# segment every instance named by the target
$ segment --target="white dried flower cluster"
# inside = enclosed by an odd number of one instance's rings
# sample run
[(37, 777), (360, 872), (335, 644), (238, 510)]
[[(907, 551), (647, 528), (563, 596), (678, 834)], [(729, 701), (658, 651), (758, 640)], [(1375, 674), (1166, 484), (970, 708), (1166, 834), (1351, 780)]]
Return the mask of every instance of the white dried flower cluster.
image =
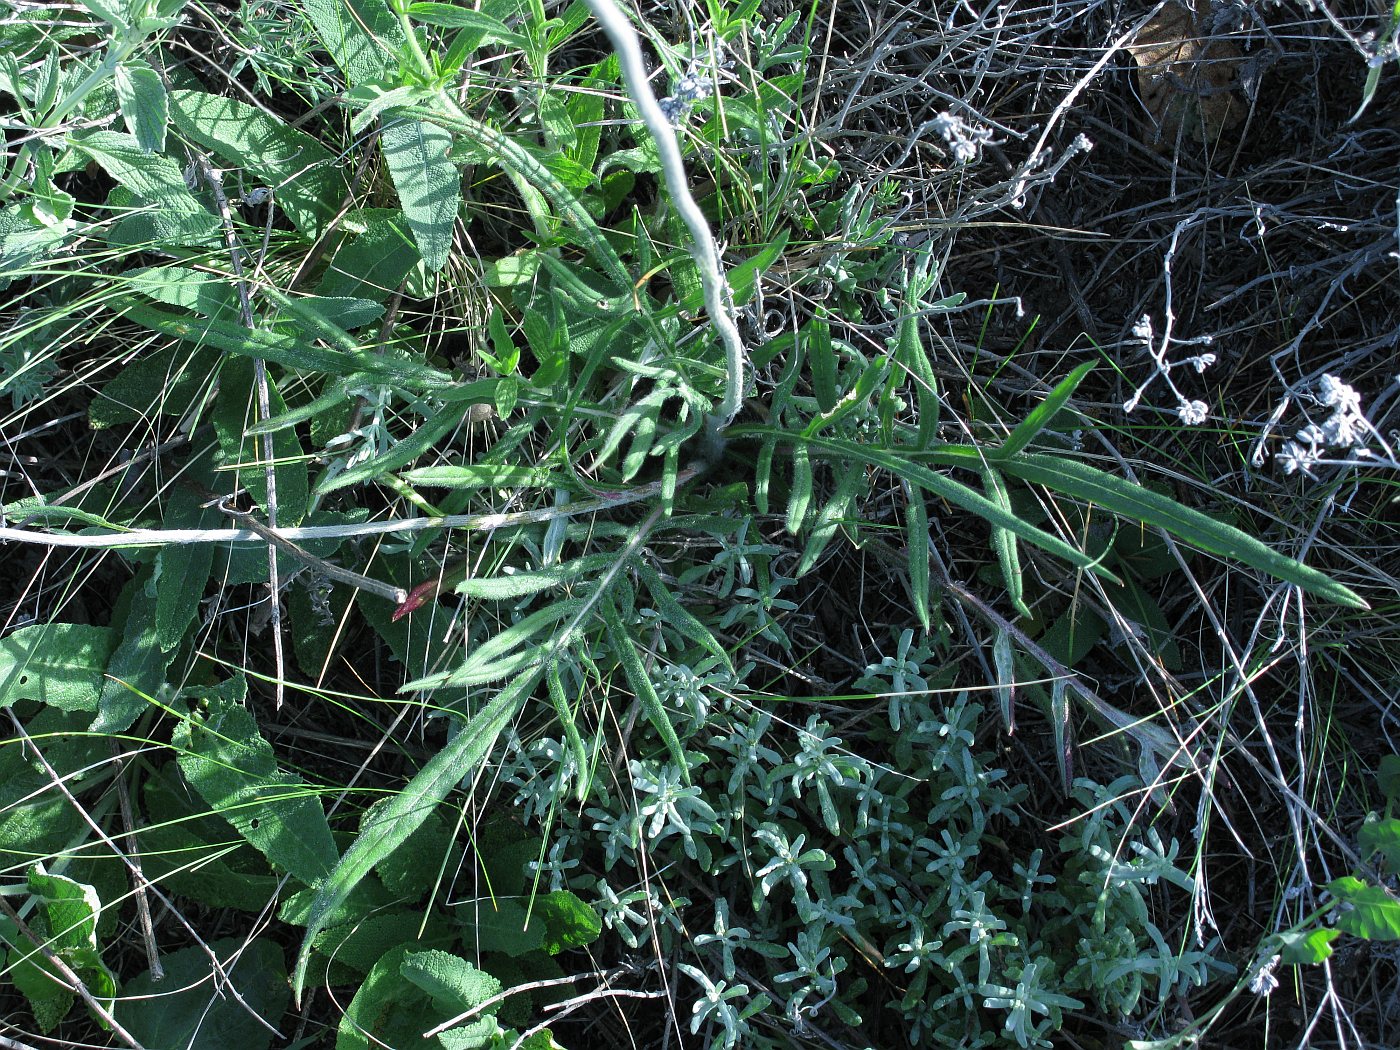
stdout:
[(1257, 996), (1267, 996), (1278, 987), (1279, 982), (1274, 972), (1280, 961), (1280, 955), (1272, 955), (1255, 973), (1250, 979), (1248, 987), (1250, 991)]
[(992, 130), (967, 123), (954, 114), (944, 111), (934, 118), (929, 127), (936, 132), (948, 143), (955, 161), (959, 164), (965, 165), (974, 161), (979, 157), (982, 146), (992, 141)]
[[(1143, 343), (1151, 355), (1154, 363), (1154, 370), (1123, 406), (1125, 412), (1134, 412), (1147, 388), (1159, 377), (1164, 378), (1177, 400), (1176, 412), (1180, 421), (1187, 426), (1198, 426), (1209, 420), (1209, 407), (1204, 401), (1187, 398), (1177, 387), (1169, 375), (1174, 368), (1185, 366), (1192, 368), (1199, 374), (1203, 374), (1218, 358), (1210, 352), (1189, 356), (1177, 361), (1167, 361), (1166, 347), (1169, 340), (1164, 340), (1161, 348), (1154, 346), (1154, 330), (1151, 317), (1145, 314), (1131, 328), (1132, 336)], [(1190, 342), (1209, 344), (1213, 338), (1209, 336), (1202, 336)]]
[(1329, 449), (1345, 450), (1352, 457), (1369, 459), (1371, 452), (1366, 446), (1367, 439), (1375, 432), (1361, 410), (1360, 394), (1348, 384), (1331, 374), (1324, 374), (1318, 382), (1314, 395), (1319, 404), (1333, 409), (1332, 415), (1321, 424), (1311, 423), (1296, 432), (1295, 438), (1286, 442), (1278, 454), (1277, 461), (1286, 475), (1300, 472), (1311, 477), (1313, 466), (1323, 461)]

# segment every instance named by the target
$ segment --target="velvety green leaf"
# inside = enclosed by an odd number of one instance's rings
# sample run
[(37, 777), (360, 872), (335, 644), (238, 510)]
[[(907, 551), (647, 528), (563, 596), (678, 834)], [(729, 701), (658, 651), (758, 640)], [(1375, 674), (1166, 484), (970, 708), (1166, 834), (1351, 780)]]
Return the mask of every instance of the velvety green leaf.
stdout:
[[(4, 954), (4, 967), (8, 979), (23, 996), (41, 1031), (47, 1035), (53, 1031), (68, 1015), (75, 1000), (74, 992), (69, 991), (64, 978), (50, 971), (46, 959), (19, 943), (17, 933), (14, 947)], [(9, 921), (0, 916), (0, 924)]]
[(260, 735), (251, 713), (235, 703), (213, 702), (206, 713), (193, 713), (176, 727), (171, 742), (182, 752), (178, 760), (181, 772), (207, 804), (271, 861), (310, 887), (327, 879), (339, 856), (320, 802), (313, 790), (298, 777), (278, 768), (272, 749)]
[(360, 975), (368, 973), (376, 961), (395, 948), (417, 949), (448, 948), (456, 940), (455, 931), (440, 928), (436, 922), (424, 925), (422, 911), (381, 912), (363, 917), (352, 922), (326, 929), (317, 939), (308, 974), (308, 985), (358, 983)]
[[(417, 902), (427, 895), (442, 878), (451, 878), (455, 868), (453, 858), (461, 852), (454, 842), (451, 827), (436, 813), (431, 813), (400, 847), (380, 860), (374, 870), (390, 894), (407, 902)], [(372, 825), (378, 819), (376, 815), (387, 803), (387, 799), (378, 801), (366, 810), (361, 822), (361, 828)]]
[(140, 148), (147, 153), (164, 151), (169, 111), (167, 96), (159, 75), (145, 61), (128, 59), (118, 65), (113, 80), (124, 123)]
[(57, 951), (73, 948), (97, 948), (96, 928), (102, 905), (94, 888), (62, 875), (50, 874), (39, 864), (32, 865), (27, 874), (27, 887), (31, 895), (40, 902), (45, 918), (50, 947)]
[(423, 990), (440, 1010), (453, 1015), (475, 1007), (502, 991), (500, 981), (460, 957), (438, 950), (419, 952), (407, 951), (400, 966), (400, 974), (412, 984)]
[[(445, 1010), (431, 999), (426, 991), (405, 977), (402, 971), (408, 956), (425, 954), (401, 946), (389, 952), (376, 962), (345, 1010), (337, 1032), (336, 1050), (368, 1050), (372, 1048), (429, 1046), (423, 1038), (424, 1032), (459, 1012)], [(485, 1046), (490, 1035), (497, 1027), (493, 1017), (485, 1016), (460, 1030), (468, 1039), (459, 1044), (439, 1036), (438, 1045), (444, 1050)], [(425, 971), (417, 967), (410, 970), (416, 976)]]
[[(214, 547), (208, 544), (177, 544), (161, 548), (156, 555), (154, 574), (157, 605), (157, 638), (161, 648), (169, 652), (181, 643), (198, 613), (214, 560)], [(212, 508), (203, 508), (198, 494), (184, 486), (179, 486), (172, 493), (164, 523), (166, 528), (211, 528), (218, 526), (220, 515)], [(203, 470), (201, 481), (206, 484), (212, 483), (211, 471)]]
[(314, 25), (322, 44), (353, 86), (385, 78), (397, 68), (399, 55), (404, 53), (406, 44), (401, 27), (383, 0), (304, 0), (302, 6)]
[(88, 131), (69, 136), (70, 145), (93, 158), (105, 172), (133, 194), (140, 203), (148, 206), (170, 225), (160, 233), (186, 243), (198, 243), (215, 235), (218, 229), (218, 220), (199, 203), (186, 185), (183, 174), (175, 162), (165, 155), (145, 152), (134, 137), (121, 133), (108, 131)]
[(374, 824), (362, 830), (318, 892), (308, 918), (307, 929), (293, 978), (293, 990), (300, 1001), (310, 948), (328, 918), (351, 891), (382, 859), (399, 847), (463, 778), (472, 772), (489, 754), (499, 734), (516, 717), (540, 677), (538, 672), (519, 677), (480, 710), (444, 748), (438, 752), (384, 808)]
[(166, 672), (173, 654), (160, 648), (157, 624), (157, 596), (154, 570), (147, 568), (127, 585), (128, 601), (118, 602), (129, 609), (120, 628), (121, 638), (107, 665), (106, 678), (99, 698), (98, 715), (90, 730), (99, 733), (118, 733), (127, 729), (148, 707), (147, 696), (154, 697), (164, 684)]
[(1390, 818), (1378, 818), (1373, 820), (1367, 820), (1360, 828), (1358, 834), (1358, 845), (1363, 856), (1369, 857), (1374, 854), (1380, 854), (1383, 874), (1400, 874), (1400, 819)]
[(1330, 943), (1342, 934), (1339, 929), (1319, 928), (1311, 930), (1283, 933), (1279, 935), (1282, 946), (1280, 957), (1283, 963), (1293, 965), (1305, 965), (1318, 963), (1330, 957), (1334, 951)]
[(398, 211), (381, 210), (368, 214), (363, 232), (342, 242), (335, 251), (317, 289), (319, 295), (331, 297), (352, 297), (384, 302), (400, 287), (421, 260), (405, 219)]
[(1378, 769), (1378, 776), (1379, 786), (1383, 796), (1392, 803), (1400, 803), (1400, 755), (1386, 755), (1381, 757)]
[(401, 206), (427, 270), (431, 273), (443, 269), (451, 250), (455, 224), (461, 201), (460, 189), (461, 173), (449, 155), (453, 136), (442, 128), (419, 121), (401, 121), (381, 128), (380, 146), (398, 194)]
[(601, 934), (602, 923), (595, 910), (572, 892), (565, 890), (559, 890), (534, 898), (534, 911), (545, 921), (546, 933), (542, 947), (549, 955), (556, 955), (567, 949), (581, 947), (593, 942)]
[[(337, 213), (349, 191), (337, 157), (313, 137), (290, 127), (271, 113), (238, 100), (194, 90), (175, 90), (170, 93), (171, 117), (184, 135), (242, 170), (248, 191), (260, 183), (273, 188), (277, 208), (303, 233), (315, 237)], [(225, 191), (233, 194), (230, 182)]]
[(1400, 941), (1400, 900), (1383, 886), (1369, 884), (1352, 876), (1346, 876), (1328, 884), (1327, 889), (1341, 904), (1336, 921), (1336, 927), (1346, 933), (1372, 941)]
[(148, 971), (126, 983), (117, 1005), (117, 1019), (148, 1050), (267, 1050), (274, 1036), (267, 1026), (279, 1027), (287, 1008), (288, 994), (283, 950), (271, 941), (240, 936), (211, 941), (208, 946), (218, 960), (223, 976), (215, 978), (210, 958), (200, 945), (160, 957), (166, 977), (158, 983)]
[(109, 628), (82, 624), (50, 623), (23, 627), (0, 639), (0, 707), (7, 707), (20, 700), (34, 700), (68, 711), (96, 711), (103, 686), (103, 674), (116, 643), (114, 632)]
[(237, 289), (229, 278), (179, 265), (146, 267), (122, 273), (120, 278), (131, 290), (166, 304), (194, 311), (204, 316), (230, 321), (237, 319), (239, 306)]

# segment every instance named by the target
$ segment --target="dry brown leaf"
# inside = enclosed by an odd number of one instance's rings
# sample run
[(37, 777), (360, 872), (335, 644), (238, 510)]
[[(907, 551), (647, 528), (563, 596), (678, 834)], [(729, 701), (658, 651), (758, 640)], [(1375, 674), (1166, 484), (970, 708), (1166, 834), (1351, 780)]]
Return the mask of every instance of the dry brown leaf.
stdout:
[(1169, 4), (1145, 26), (1129, 48), (1138, 66), (1137, 78), (1142, 100), (1153, 120), (1143, 137), (1146, 144), (1162, 149), (1175, 142), (1181, 130), (1197, 141), (1214, 142), (1227, 130), (1241, 123), (1247, 107), (1236, 91), (1237, 75), (1244, 56), (1233, 42), (1208, 36), (1201, 30), (1209, 10), (1209, 0), (1196, 0), (1196, 12), (1174, 4)]

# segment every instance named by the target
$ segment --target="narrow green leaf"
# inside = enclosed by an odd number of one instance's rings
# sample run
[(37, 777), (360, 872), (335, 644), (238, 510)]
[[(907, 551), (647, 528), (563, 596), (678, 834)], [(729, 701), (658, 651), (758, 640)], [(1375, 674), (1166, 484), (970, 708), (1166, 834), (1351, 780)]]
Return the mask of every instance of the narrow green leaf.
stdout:
[(178, 761), (181, 772), (212, 810), (229, 822), (241, 836), (272, 862), (308, 886), (319, 886), (330, 874), (339, 856), (321, 805), (312, 788), (296, 776), (278, 768), (272, 748), (259, 733), (253, 716), (240, 705), (215, 699), (207, 712), (183, 719), (173, 732), (172, 743), (181, 752)]
[[(885, 469), (919, 487), (1012, 532), (1019, 537), (1065, 559), (1076, 566), (1092, 571), (1109, 579), (1114, 579), (1112, 574), (1091, 557), (1054, 536), (1023, 521), (969, 487), (931, 470), (918, 462), (888, 450), (843, 440), (817, 437), (809, 440), (812, 447), (825, 450), (841, 458), (862, 460)], [(976, 469), (980, 462), (975, 456), (960, 464)]]
[(856, 494), (866, 488), (865, 465), (856, 461), (845, 465), (838, 478), (834, 493), (817, 516), (795, 572), (799, 579), (814, 568), (822, 553), (843, 523), (849, 520), (853, 512)]
[(1008, 736), (1013, 735), (1015, 731), (1015, 696), (1016, 682), (1014, 653), (1012, 647), (1010, 633), (1004, 629), (997, 628), (993, 646), (993, 663), (997, 678), (996, 691), (1005, 729)]
[(381, 129), (380, 146), (405, 215), (426, 268), (432, 274), (445, 266), (451, 250), (456, 219), (461, 202), (460, 187), (461, 173), (451, 158), (452, 135), (444, 129), (424, 122), (408, 120), (389, 124)]
[[(1024, 587), (1016, 535), (1008, 529), (993, 524), (991, 528), (991, 540), (1007, 589), (1011, 605), (1019, 615), (1029, 617), (1031, 612), (1024, 603)], [(989, 465), (981, 470), (987, 497), (1009, 514), (1014, 514), (1004, 480), (999, 472)]]
[(352, 485), (371, 480), (411, 462), (428, 451), (438, 441), (461, 425), (469, 406), (461, 403), (449, 403), (444, 409), (421, 424), (408, 436), (380, 455), (333, 476), (321, 480), (316, 487), (316, 494), (321, 496)]
[(169, 112), (167, 96), (159, 75), (145, 61), (128, 59), (118, 65), (114, 75), (113, 83), (125, 125), (141, 149), (147, 153), (164, 151)]
[(1229, 558), (1293, 584), (1321, 598), (1356, 609), (1369, 609), (1369, 604), (1351, 590), (1318, 571), (1280, 553), (1253, 536), (1158, 493), (1073, 460), (1052, 455), (1023, 453), (999, 460), (998, 465), (1005, 473), (1099, 505), (1121, 516), (1163, 528), (1175, 536), (1203, 550)]
[(562, 727), (565, 739), (577, 767), (578, 798), (581, 803), (587, 796), (586, 786), (589, 779), (587, 753), (582, 737), (578, 730), (576, 714), (565, 695), (559, 670), (559, 660), (550, 660), (545, 669), (545, 674), (548, 696)]
[(989, 453), (989, 458), (1000, 459), (1021, 452), (1044, 429), (1067, 402), (1082, 381), (1094, 368), (1094, 362), (1085, 362), (1077, 367), (1053, 389), (1046, 399), (1029, 412), (1025, 419), (1014, 429), (994, 452)]
[(829, 413), (836, 405), (839, 399), (836, 384), (838, 362), (833, 347), (829, 324), (823, 320), (820, 311), (800, 332), (802, 346), (805, 351), (811, 374), (812, 390), (821, 413)]
[(103, 687), (103, 672), (116, 645), (116, 637), (111, 628), (69, 623), (48, 623), (23, 627), (0, 639), (0, 708), (8, 707), (20, 700), (34, 700), (65, 711), (98, 711), (98, 699)]
[(523, 487), (549, 487), (558, 484), (559, 478), (545, 468), (500, 464), (480, 463), (467, 465), (434, 466), (410, 470), (403, 474), (404, 480), (415, 486), (470, 490), (479, 489), (501, 489)]
[(467, 722), (452, 740), (419, 771), (405, 788), (383, 807), (373, 824), (363, 829), (318, 892), (313, 903), (291, 983), (299, 1006), (311, 947), (327, 919), (377, 863), (407, 839), (460, 781), (474, 771), (491, 751), (500, 733), (518, 714), (539, 679), (541, 670), (537, 668), (515, 680)]
[(829, 411), (813, 419), (803, 430), (803, 438), (811, 438), (861, 407), (881, 388), (889, 374), (891, 364), (889, 358), (881, 357), (868, 362), (852, 389)]
[(640, 559), (634, 567), (638, 577), (651, 595), (653, 604), (666, 623), (692, 642), (698, 644), (721, 660), (724, 666), (732, 673), (734, 669), (729, 653), (702, 622), (680, 603), (655, 570)]
[(411, 19), (426, 24), (447, 28), (472, 29), (480, 35), (477, 47), (498, 43), (517, 48), (527, 47), (526, 38), (509, 30), (504, 23), (486, 13), (452, 4), (432, 2), (420, 2), (409, 5), (408, 14)]
[(395, 107), (413, 104), (425, 100), (425, 89), (417, 85), (398, 86), (385, 90), (383, 85), (367, 84), (354, 89), (347, 94), (347, 102), (361, 106), (352, 119), (351, 130), (354, 135), (362, 134), (382, 113)]
[(566, 563), (495, 577), (469, 577), (457, 585), (456, 591), (468, 597), (485, 600), (508, 601), (550, 590), (554, 590), (582, 577), (597, 577), (616, 559), (612, 553), (587, 555)]
[(1065, 796), (1069, 797), (1073, 782), (1073, 747), (1070, 734), (1069, 709), (1067, 694), (1068, 683), (1062, 678), (1057, 678), (1051, 684), (1051, 720), (1055, 743), (1055, 752), (1062, 790)]
[(390, 354), (378, 355), (358, 347), (355, 352), (318, 347), (304, 336), (261, 329), (249, 330), (234, 324), (166, 312), (134, 301), (121, 309), (124, 317), (163, 334), (218, 348), (243, 357), (264, 359), (292, 368), (341, 376), (364, 372), (381, 377), (387, 383), (417, 390), (451, 386), (452, 377), (427, 365)]
[(519, 656), (523, 650), (531, 660), (548, 648), (548, 644), (528, 650), (522, 649), (530, 639), (564, 619), (577, 613), (583, 604), (578, 600), (566, 599), (537, 610), (504, 630), (498, 632), (474, 648), (463, 664), (456, 668), (407, 683), (402, 690), (432, 689), (450, 685), (459, 685), (483, 669), (511, 654)]
[(672, 760), (680, 770), (686, 783), (690, 782), (689, 767), (684, 750), (669, 716), (652, 683), (651, 679), (611, 597), (606, 595), (601, 603), (600, 612), (605, 624), (610, 646), (619, 662), (638, 702), (669, 751)]
[(929, 527), (924, 492), (911, 485), (907, 490), (905, 521), (912, 603), (924, 632), (931, 630)]
[(796, 536), (805, 523), (811, 502), (813, 483), (813, 473), (808, 447), (803, 444), (796, 444), (793, 450), (793, 471), (785, 524), (788, 532)]
[(309, 402), (296, 408), (275, 413), (265, 420), (249, 422), (243, 429), (249, 437), (288, 429), (345, 404), (349, 397), (349, 388), (367, 380), (362, 376), (353, 375), (345, 379), (329, 379), (325, 392)]

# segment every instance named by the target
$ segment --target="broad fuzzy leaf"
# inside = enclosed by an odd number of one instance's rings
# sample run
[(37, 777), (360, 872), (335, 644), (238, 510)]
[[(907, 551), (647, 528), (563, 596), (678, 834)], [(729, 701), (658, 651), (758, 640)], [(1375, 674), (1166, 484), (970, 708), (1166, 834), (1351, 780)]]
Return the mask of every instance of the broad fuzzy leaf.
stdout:
[(271, 861), (310, 887), (318, 885), (329, 876), (338, 859), (337, 850), (320, 803), (313, 790), (298, 777), (279, 769), (271, 747), (259, 734), (252, 714), (237, 704), (214, 701), (205, 715), (194, 714), (182, 721), (173, 734), (173, 745), (182, 752), (178, 761), (182, 773), (207, 804)]
[(417, 121), (403, 121), (387, 125), (381, 130), (380, 145), (404, 213), (426, 268), (430, 273), (440, 271), (445, 265), (451, 250), (456, 219), (461, 202), (460, 186), (461, 172), (450, 157), (452, 135), (440, 127)]
[(35, 700), (66, 711), (96, 711), (103, 686), (103, 674), (116, 643), (113, 629), (82, 624), (52, 623), (23, 627), (0, 640), (0, 707), (7, 707), (20, 700)]
[(143, 1047), (185, 1050), (266, 1050), (271, 1044), (275, 1028), (280, 1025), (289, 1000), (283, 950), (269, 940), (232, 937), (210, 942), (207, 947), (219, 961), (221, 974), (216, 978), (205, 946), (189, 947), (160, 958), (166, 976), (159, 983), (147, 972), (126, 983), (118, 1007), (118, 1018)]
[(164, 150), (169, 111), (167, 96), (159, 75), (145, 61), (129, 59), (118, 65), (113, 80), (124, 123), (143, 151), (159, 153)]

